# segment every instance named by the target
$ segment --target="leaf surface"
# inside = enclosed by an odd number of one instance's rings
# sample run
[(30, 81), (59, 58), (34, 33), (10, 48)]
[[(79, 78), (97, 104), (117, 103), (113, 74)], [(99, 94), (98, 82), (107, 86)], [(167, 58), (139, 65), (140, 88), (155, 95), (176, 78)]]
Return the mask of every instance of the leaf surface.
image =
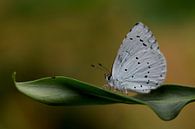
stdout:
[(185, 105), (195, 100), (195, 88), (168, 84), (164, 85), (148, 94), (138, 94), (134, 96), (128, 96), (124, 94), (121, 94), (114, 92), (83, 82), (67, 77), (59, 76), (54, 77), (49, 77), (38, 79), (33, 81), (21, 82), (16, 82), (14, 78), (15, 85), (19, 91), (35, 100), (48, 105), (74, 106), (83, 105), (94, 105), (113, 104), (117, 103), (132, 104), (139, 104), (146, 105), (152, 109), (161, 119), (166, 120), (170, 120), (174, 119)]

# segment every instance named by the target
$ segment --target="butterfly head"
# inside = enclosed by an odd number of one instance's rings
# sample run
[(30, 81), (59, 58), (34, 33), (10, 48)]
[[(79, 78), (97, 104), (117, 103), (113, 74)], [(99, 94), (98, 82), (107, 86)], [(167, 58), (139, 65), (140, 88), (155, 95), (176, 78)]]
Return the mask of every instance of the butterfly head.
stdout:
[(110, 73), (106, 73), (105, 76), (105, 78), (109, 86), (114, 87), (116, 82), (113, 78), (112, 74)]
[(110, 82), (109, 81), (111, 80), (111, 75), (112, 77), (111, 73), (106, 73), (104, 74), (106, 81)]

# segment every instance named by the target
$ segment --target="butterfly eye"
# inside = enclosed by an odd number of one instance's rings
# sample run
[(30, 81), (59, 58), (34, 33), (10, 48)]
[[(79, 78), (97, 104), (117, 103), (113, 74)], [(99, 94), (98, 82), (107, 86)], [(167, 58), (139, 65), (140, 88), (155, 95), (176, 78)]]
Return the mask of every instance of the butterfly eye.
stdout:
[(105, 75), (106, 80), (109, 81), (111, 78), (111, 74), (106, 74), (108, 75)]

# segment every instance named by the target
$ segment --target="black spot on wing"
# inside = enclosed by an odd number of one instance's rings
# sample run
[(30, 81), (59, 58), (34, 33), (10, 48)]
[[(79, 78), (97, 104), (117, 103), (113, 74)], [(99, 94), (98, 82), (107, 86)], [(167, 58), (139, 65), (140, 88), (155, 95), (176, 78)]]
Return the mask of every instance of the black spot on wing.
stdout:
[(143, 43), (143, 46), (147, 47), (147, 44)]
[(145, 83), (149, 84), (150, 80), (149, 80)]
[(143, 42), (142, 38), (141, 40), (140, 38), (140, 42)]

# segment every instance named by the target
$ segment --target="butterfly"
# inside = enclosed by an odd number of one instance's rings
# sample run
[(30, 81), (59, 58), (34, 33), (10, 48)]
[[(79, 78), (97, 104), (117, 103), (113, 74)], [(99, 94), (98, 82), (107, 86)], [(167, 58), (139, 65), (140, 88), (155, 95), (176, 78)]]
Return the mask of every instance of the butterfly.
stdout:
[(126, 91), (124, 92), (133, 91), (139, 93), (149, 93), (150, 91), (155, 89), (159, 87), (163, 82), (165, 80), (167, 68), (166, 60), (165, 58), (159, 49), (158, 43), (149, 28), (142, 23), (138, 21), (134, 26), (128, 33), (123, 40), (121, 44), (116, 57), (112, 66), (112, 71), (108, 74), (105, 75), (105, 77), (109, 86), (121, 91)]

